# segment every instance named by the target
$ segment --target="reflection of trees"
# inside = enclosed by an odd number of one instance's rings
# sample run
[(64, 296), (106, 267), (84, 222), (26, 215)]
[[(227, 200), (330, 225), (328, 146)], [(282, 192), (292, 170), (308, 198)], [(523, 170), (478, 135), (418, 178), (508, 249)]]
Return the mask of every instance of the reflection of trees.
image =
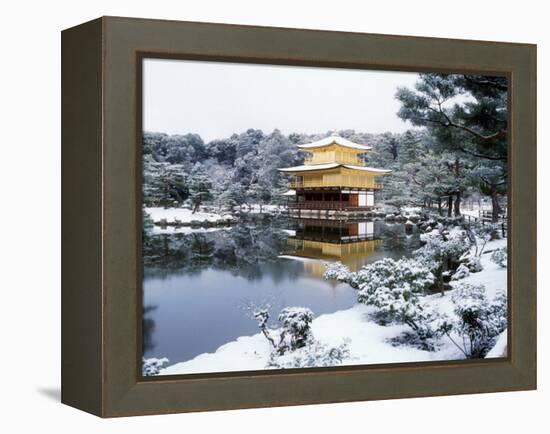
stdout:
[(149, 305), (143, 307), (142, 314), (142, 349), (143, 355), (150, 351), (154, 349), (155, 344), (152, 337), (155, 328), (155, 324), (154, 320), (150, 316), (151, 312), (157, 309), (157, 305)]
[(143, 242), (143, 261), (147, 274), (162, 275), (169, 271), (179, 270), (188, 273), (196, 273), (209, 268), (230, 271), (238, 275), (248, 278), (257, 278), (264, 274), (264, 269), (271, 262), (275, 260), (283, 249), (287, 236), (281, 229), (285, 227), (284, 222), (279, 219), (274, 218), (265, 220), (259, 224), (240, 224), (228, 230), (187, 234), (179, 234), (145, 235)]
[(402, 254), (409, 254), (420, 247), (420, 243), (419, 234), (415, 231), (411, 234), (407, 234), (404, 224), (395, 224), (391, 225), (381, 224), (378, 231), (379, 237), (382, 241), (381, 248), (383, 251)]
[[(267, 274), (275, 281), (299, 275), (303, 267), (299, 262), (293, 267), (287, 263), (283, 266), (276, 260), (281, 253), (288, 250), (287, 240), (288, 235), (281, 230), (288, 227), (287, 219), (271, 217), (242, 223), (234, 227), (213, 232), (198, 232), (190, 234), (173, 234), (143, 235), (143, 261), (146, 276), (167, 276), (175, 271), (193, 274), (207, 269), (224, 270), (249, 279), (257, 279)], [(420, 246), (419, 237), (415, 230), (412, 235), (407, 235), (403, 224), (388, 225), (383, 222), (375, 222), (375, 237), (382, 240), (380, 249), (393, 255), (407, 255)]]

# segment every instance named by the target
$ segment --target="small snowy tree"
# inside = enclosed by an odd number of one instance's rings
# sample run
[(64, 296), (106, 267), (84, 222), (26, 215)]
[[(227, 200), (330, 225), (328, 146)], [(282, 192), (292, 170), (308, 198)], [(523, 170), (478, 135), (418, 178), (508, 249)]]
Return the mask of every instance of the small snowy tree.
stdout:
[(507, 268), (507, 249), (508, 248), (505, 247), (494, 250), (491, 255), (491, 260), (498, 265), (503, 268)]
[(169, 363), (169, 359), (165, 358), (147, 358), (149, 359), (142, 358), (142, 372), (143, 376), (155, 376), (159, 374), (161, 369)]
[(343, 360), (349, 357), (349, 342), (345, 340), (342, 344), (335, 346), (328, 345), (318, 341), (314, 338), (311, 328), (314, 315), (310, 309), (301, 307), (287, 307), (282, 309), (278, 317), (281, 328), (271, 329), (268, 326), (269, 314), (268, 309), (260, 309), (254, 312), (254, 316), (262, 333), (270, 343), (271, 349), (270, 358), (266, 367), (283, 369), (288, 368), (320, 367), (340, 365)]
[(200, 207), (203, 203), (212, 199), (212, 183), (204, 168), (200, 163), (196, 163), (189, 177), (189, 199), (192, 205), (192, 213), (194, 214)]
[(482, 224), (478, 223), (472, 225), (468, 224), (464, 225), (465, 233), (468, 238), (470, 242), (474, 247), (473, 255), (476, 257), (480, 257), (482, 255), (486, 245), (490, 241), (499, 238), (499, 227), (494, 224)]
[(452, 275), (458, 267), (460, 263), (460, 259), (465, 253), (469, 251), (470, 245), (463, 232), (456, 232), (452, 234), (445, 233), (444, 228), (440, 225), (439, 229), (432, 231), (430, 234), (426, 234), (421, 240), (426, 244), (415, 252), (416, 258), (431, 270), (435, 274), (437, 286), (442, 293), (444, 292), (444, 277), (447, 275)]
[(313, 341), (311, 329), (311, 322), (313, 321), (314, 315), (310, 309), (301, 307), (287, 307), (282, 309), (278, 317), (281, 328), (273, 330), (268, 327), (269, 316), (269, 309), (259, 309), (253, 313), (253, 317), (257, 320), (259, 329), (269, 342), (274, 352), (279, 355), (304, 347)]
[(259, 329), (266, 338), (274, 350), (277, 346), (269, 330), (268, 324), (269, 318), (269, 309), (260, 309), (260, 310), (253, 312), (253, 316), (257, 321)]
[(482, 358), (493, 347), (496, 339), (503, 330), (507, 328), (507, 303), (505, 294), (499, 294), (491, 301), (487, 298), (485, 286), (481, 285), (473, 285), (460, 283), (453, 292), (451, 299), (454, 304), (454, 318), (443, 317), (438, 328), (441, 333), (447, 336), (456, 347), (468, 358)]
[(278, 319), (282, 327), (278, 345), (278, 353), (281, 354), (301, 348), (307, 345), (312, 338), (311, 327), (311, 323), (314, 317), (313, 313), (310, 309), (301, 307), (285, 307), (280, 313)]

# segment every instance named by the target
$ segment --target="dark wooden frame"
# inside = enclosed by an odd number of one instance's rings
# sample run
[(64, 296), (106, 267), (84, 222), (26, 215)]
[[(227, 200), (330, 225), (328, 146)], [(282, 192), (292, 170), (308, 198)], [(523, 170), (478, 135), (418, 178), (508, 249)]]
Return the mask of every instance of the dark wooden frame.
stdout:
[[(62, 31), (62, 402), (103, 417), (335, 402), (534, 389), (536, 385), (536, 49), (535, 45), (213, 24), (105, 17)], [(509, 298), (510, 318), (508, 358), (490, 360), (413, 363), (284, 371), (262, 371), (163, 377), (149, 381), (138, 376), (140, 353), (140, 225), (139, 140), (140, 136), (138, 87), (141, 71), (138, 63), (142, 56), (312, 66), (414, 71), (473, 72), (508, 76), (510, 83), (509, 195), (510, 205), (510, 235)]]

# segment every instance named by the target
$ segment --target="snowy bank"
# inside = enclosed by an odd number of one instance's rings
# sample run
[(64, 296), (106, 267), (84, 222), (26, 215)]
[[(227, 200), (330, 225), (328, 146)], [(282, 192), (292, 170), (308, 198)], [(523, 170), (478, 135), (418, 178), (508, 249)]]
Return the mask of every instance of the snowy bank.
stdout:
[(207, 233), (221, 231), (230, 229), (226, 226), (202, 227), (196, 227), (175, 225), (163, 226), (155, 225), (150, 232), (154, 235), (171, 234), (184, 234), (203, 233)]
[(151, 207), (147, 207), (143, 209), (151, 218), (156, 225), (162, 225), (162, 223), (170, 225), (179, 225), (186, 226), (197, 224), (225, 224), (233, 222), (235, 219), (231, 214), (220, 214), (208, 212), (204, 212), (198, 211), (192, 214), (192, 210), (185, 208), (173, 208)]
[[(344, 336), (349, 340), (350, 357), (344, 361), (344, 365), (372, 364), (440, 360), (451, 358), (461, 358), (460, 353), (449, 346), (446, 351), (431, 352), (404, 346), (393, 346), (388, 340), (401, 334), (407, 330), (407, 326), (401, 325), (380, 326), (369, 318), (369, 314), (375, 310), (362, 304), (358, 304), (351, 308), (329, 314), (322, 315), (313, 320), (312, 327), (313, 334), (317, 340), (325, 344), (336, 346), (342, 344)], [(221, 346), (213, 353), (202, 354), (189, 361), (179, 363), (166, 367), (160, 371), (159, 375), (169, 375), (212, 372), (241, 371), (266, 369), (270, 355), (270, 349), (267, 339), (259, 333), (252, 336), (244, 336)]]
[[(349, 343), (349, 357), (344, 360), (343, 365), (355, 365), (463, 359), (464, 355), (447, 338), (443, 337), (435, 351), (424, 350), (408, 345), (394, 343), (396, 339), (411, 331), (408, 326), (400, 324), (381, 325), (372, 320), (372, 314), (376, 312), (376, 308), (362, 304), (357, 304), (351, 308), (322, 315), (314, 319), (311, 325), (314, 338), (325, 345), (337, 346), (343, 343), (344, 337)], [(160, 370), (160, 375), (257, 370), (266, 369), (270, 356), (270, 347), (265, 337), (260, 333), (251, 336), (243, 336), (221, 346), (215, 352), (202, 354), (188, 361), (177, 363)], [(499, 266), (491, 261), (489, 251), (506, 246), (506, 239), (487, 242), (486, 252), (480, 259), (484, 271), (472, 274), (458, 281), (470, 284), (485, 285), (488, 299), (492, 299), (498, 293), (506, 290), (507, 269)], [(453, 315), (454, 306), (451, 300), (452, 289), (443, 296), (436, 294), (426, 296), (422, 299), (435, 308), (438, 312)], [(497, 338), (496, 345), (486, 357), (502, 357), (506, 355), (506, 331)]]

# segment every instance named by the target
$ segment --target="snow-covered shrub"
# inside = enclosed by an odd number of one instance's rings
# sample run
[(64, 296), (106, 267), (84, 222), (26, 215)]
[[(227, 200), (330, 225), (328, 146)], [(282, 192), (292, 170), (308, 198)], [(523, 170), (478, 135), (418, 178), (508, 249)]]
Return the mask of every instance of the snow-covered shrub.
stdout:
[(479, 257), (470, 255), (469, 255), (462, 257), (460, 260), (462, 265), (466, 266), (471, 273), (475, 273), (479, 272), (483, 270), (483, 266)]
[(424, 234), (420, 240), (426, 244), (415, 252), (418, 258), (438, 264), (445, 263), (450, 266), (458, 263), (463, 254), (469, 250), (470, 245), (463, 232), (455, 232), (447, 235), (441, 230), (434, 230), (428, 234)]
[(316, 340), (311, 330), (311, 325), (314, 315), (310, 309), (301, 307), (287, 307), (280, 311), (278, 318), (281, 328), (268, 329), (269, 313), (267, 309), (260, 309), (253, 314), (257, 321), (260, 329), (271, 345), (271, 352), (267, 368), (293, 368), (334, 366), (342, 363), (344, 359), (349, 357), (349, 341), (346, 340), (338, 346), (330, 346)]
[(384, 306), (394, 301), (405, 301), (411, 299), (412, 296), (422, 293), (433, 283), (433, 275), (427, 267), (415, 260), (403, 258), (404, 259), (396, 260), (389, 258), (385, 258), (362, 267), (352, 278), (359, 290), (358, 297), (358, 301), (370, 305), (378, 307)]
[(302, 307), (285, 307), (280, 313), (278, 319), (282, 326), (278, 346), (278, 353), (283, 354), (288, 351), (293, 351), (299, 348), (305, 347), (312, 338), (311, 327), (311, 323), (314, 317), (313, 313), (310, 309)]
[(474, 249), (473, 256), (479, 257), (482, 255), (486, 245), (489, 241), (500, 238), (500, 232), (498, 226), (493, 224), (482, 224), (479, 223), (471, 225), (464, 225), (465, 233)]
[(493, 262), (500, 266), (500, 267), (505, 268), (507, 267), (507, 249), (508, 248), (504, 247), (503, 248), (499, 248), (493, 251), (490, 258)]
[(359, 272), (355, 273), (352, 279), (359, 290), (358, 295), (358, 302), (377, 307), (381, 314), (387, 318), (410, 326), (420, 339), (427, 340), (433, 336), (430, 324), (432, 316), (427, 305), (420, 300), (419, 295), (423, 294), (434, 283), (434, 277), (429, 268), (415, 260), (407, 259), (394, 260), (390, 258), (386, 258), (363, 267)]
[(325, 272), (323, 276), (326, 280), (334, 279), (340, 282), (349, 282), (351, 273), (348, 267), (340, 262), (329, 262), (324, 262), (325, 268)]
[(496, 338), (507, 326), (507, 304), (505, 294), (500, 294), (491, 301), (487, 297), (485, 287), (481, 285), (474, 285), (459, 283), (453, 293), (451, 299), (454, 306), (454, 318), (442, 317), (438, 330), (449, 338), (454, 345), (458, 347), (467, 358), (482, 358), (494, 346)]
[(310, 343), (306, 346), (287, 353), (283, 355), (272, 353), (269, 361), (267, 365), (268, 368), (276, 368), (280, 369), (318, 367), (329, 367), (339, 365), (350, 356), (349, 345), (349, 340), (346, 340), (341, 344), (337, 346), (330, 346), (322, 343), (312, 338)]
[(257, 320), (259, 329), (269, 342), (273, 351), (278, 355), (282, 355), (286, 353), (308, 345), (313, 339), (311, 331), (311, 322), (313, 321), (314, 315), (310, 309), (301, 307), (286, 307), (279, 313), (278, 320), (282, 327), (275, 329), (268, 328), (269, 313), (269, 309), (259, 309), (253, 313), (253, 317)]
[(143, 376), (155, 376), (159, 374), (160, 370), (164, 367), (169, 363), (169, 359), (165, 358), (147, 358), (149, 359), (142, 358), (142, 372)]
[(270, 317), (268, 308), (260, 309), (253, 312), (252, 314), (254, 318), (257, 321), (259, 329), (266, 338), (270, 344), (273, 349), (277, 348), (274, 338), (272, 336), (268, 326), (269, 317)]
[(443, 293), (445, 286), (445, 277), (452, 275), (459, 265), (462, 256), (469, 251), (470, 245), (463, 231), (446, 232), (440, 224), (438, 229), (424, 235), (422, 239), (424, 243), (423, 247), (415, 251), (416, 259), (430, 269), (435, 276), (435, 281), (439, 290)]
[(451, 278), (453, 280), (457, 280), (462, 279), (469, 276), (470, 275), (470, 271), (468, 267), (463, 263), (459, 265), (459, 266)]

